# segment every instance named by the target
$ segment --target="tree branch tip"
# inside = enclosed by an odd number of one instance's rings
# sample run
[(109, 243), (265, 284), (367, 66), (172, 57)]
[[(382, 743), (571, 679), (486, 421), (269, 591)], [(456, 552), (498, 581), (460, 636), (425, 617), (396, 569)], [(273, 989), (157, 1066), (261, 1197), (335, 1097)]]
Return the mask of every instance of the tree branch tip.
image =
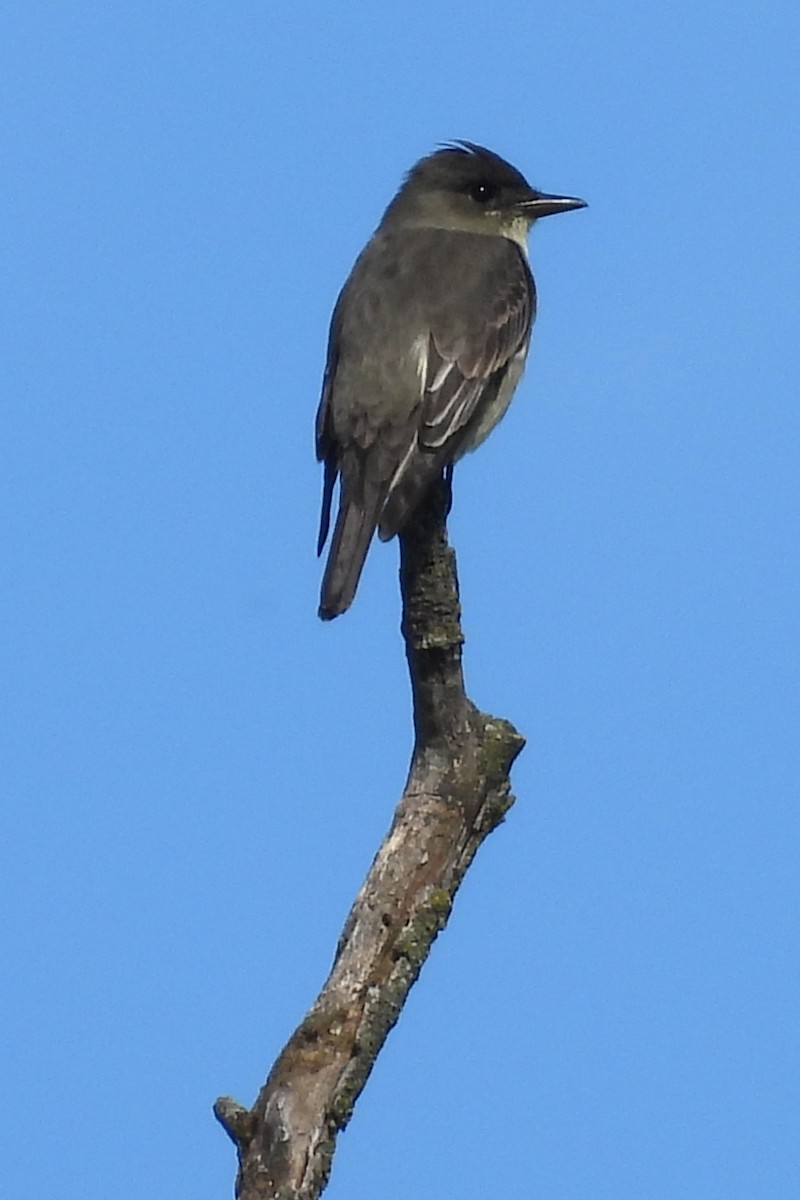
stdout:
[(516, 759), (526, 744), (526, 739), (515, 727), (511, 722), (503, 718), (497, 718), (483, 713), (485, 735), (489, 738), (502, 756), (503, 762), (502, 774), (507, 775)]
[(213, 1107), (215, 1117), (237, 1147), (245, 1145), (252, 1139), (254, 1127), (254, 1116), (249, 1110), (230, 1097), (223, 1096), (218, 1098)]

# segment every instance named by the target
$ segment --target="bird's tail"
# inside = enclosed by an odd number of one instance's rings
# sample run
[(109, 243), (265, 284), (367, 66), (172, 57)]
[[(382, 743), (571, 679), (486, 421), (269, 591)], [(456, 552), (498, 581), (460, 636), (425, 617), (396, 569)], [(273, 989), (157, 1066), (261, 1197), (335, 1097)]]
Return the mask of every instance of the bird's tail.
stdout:
[(379, 493), (361, 503), (344, 498), (340, 505), (328, 558), (322, 582), (319, 615), (322, 620), (331, 620), (348, 609), (354, 597), (369, 547), (375, 531), (379, 512), (383, 502), (383, 493)]

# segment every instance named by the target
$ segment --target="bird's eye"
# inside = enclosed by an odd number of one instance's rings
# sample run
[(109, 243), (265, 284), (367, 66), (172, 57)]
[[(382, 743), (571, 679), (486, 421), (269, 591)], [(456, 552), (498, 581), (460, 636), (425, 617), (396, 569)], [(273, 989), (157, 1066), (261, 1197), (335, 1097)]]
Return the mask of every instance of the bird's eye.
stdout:
[(493, 200), (497, 194), (497, 188), (492, 184), (485, 182), (479, 182), (470, 186), (469, 193), (471, 199), (480, 204), (485, 204)]

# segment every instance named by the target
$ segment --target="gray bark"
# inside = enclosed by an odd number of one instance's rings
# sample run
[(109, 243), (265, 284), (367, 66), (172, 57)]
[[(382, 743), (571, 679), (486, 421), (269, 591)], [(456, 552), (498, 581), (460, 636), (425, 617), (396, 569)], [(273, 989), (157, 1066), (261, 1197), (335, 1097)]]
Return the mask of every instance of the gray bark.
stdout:
[(355, 900), (340, 938), (332, 970), (319, 996), (279, 1056), (250, 1111), (225, 1096), (215, 1103), (215, 1114), (236, 1145), (239, 1162), (236, 1190), (237, 1200), (316, 1200), (327, 1183), (338, 1132), (345, 1127), (378, 1055), (437, 936), (447, 923), (456, 891), (481, 842), (501, 821), (512, 803), (509, 770), (525, 741), (507, 721), (482, 714), (466, 696), (461, 663), (463, 640), (454, 550), (448, 547), (445, 525), (449, 488), (435, 488), (409, 531), (401, 536), (402, 627), (412, 686), (415, 742), (407, 783), (388, 833)]

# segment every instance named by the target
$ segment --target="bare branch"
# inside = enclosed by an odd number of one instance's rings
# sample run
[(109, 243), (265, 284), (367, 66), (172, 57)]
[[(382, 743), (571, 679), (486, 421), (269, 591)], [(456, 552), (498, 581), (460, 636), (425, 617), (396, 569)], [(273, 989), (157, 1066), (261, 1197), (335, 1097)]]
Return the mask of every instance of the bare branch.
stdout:
[(239, 1164), (236, 1193), (239, 1200), (316, 1200), (328, 1180), (337, 1133), (344, 1128), (388, 1033), (393, 1026), (438, 932), (446, 925), (455, 893), (477, 849), (512, 804), (508, 771), (525, 741), (508, 722), (480, 713), (465, 694), (461, 660), (462, 638), (455, 557), (447, 542), (445, 521), (450, 490), (443, 484), (432, 492), (410, 531), (401, 537), (402, 627), (413, 691), (415, 743), (407, 784), (390, 829), (355, 900), (340, 939), (333, 967), (320, 995), (279, 1056), (251, 1111), (224, 1097), (215, 1104), (216, 1115), (238, 1148)]

